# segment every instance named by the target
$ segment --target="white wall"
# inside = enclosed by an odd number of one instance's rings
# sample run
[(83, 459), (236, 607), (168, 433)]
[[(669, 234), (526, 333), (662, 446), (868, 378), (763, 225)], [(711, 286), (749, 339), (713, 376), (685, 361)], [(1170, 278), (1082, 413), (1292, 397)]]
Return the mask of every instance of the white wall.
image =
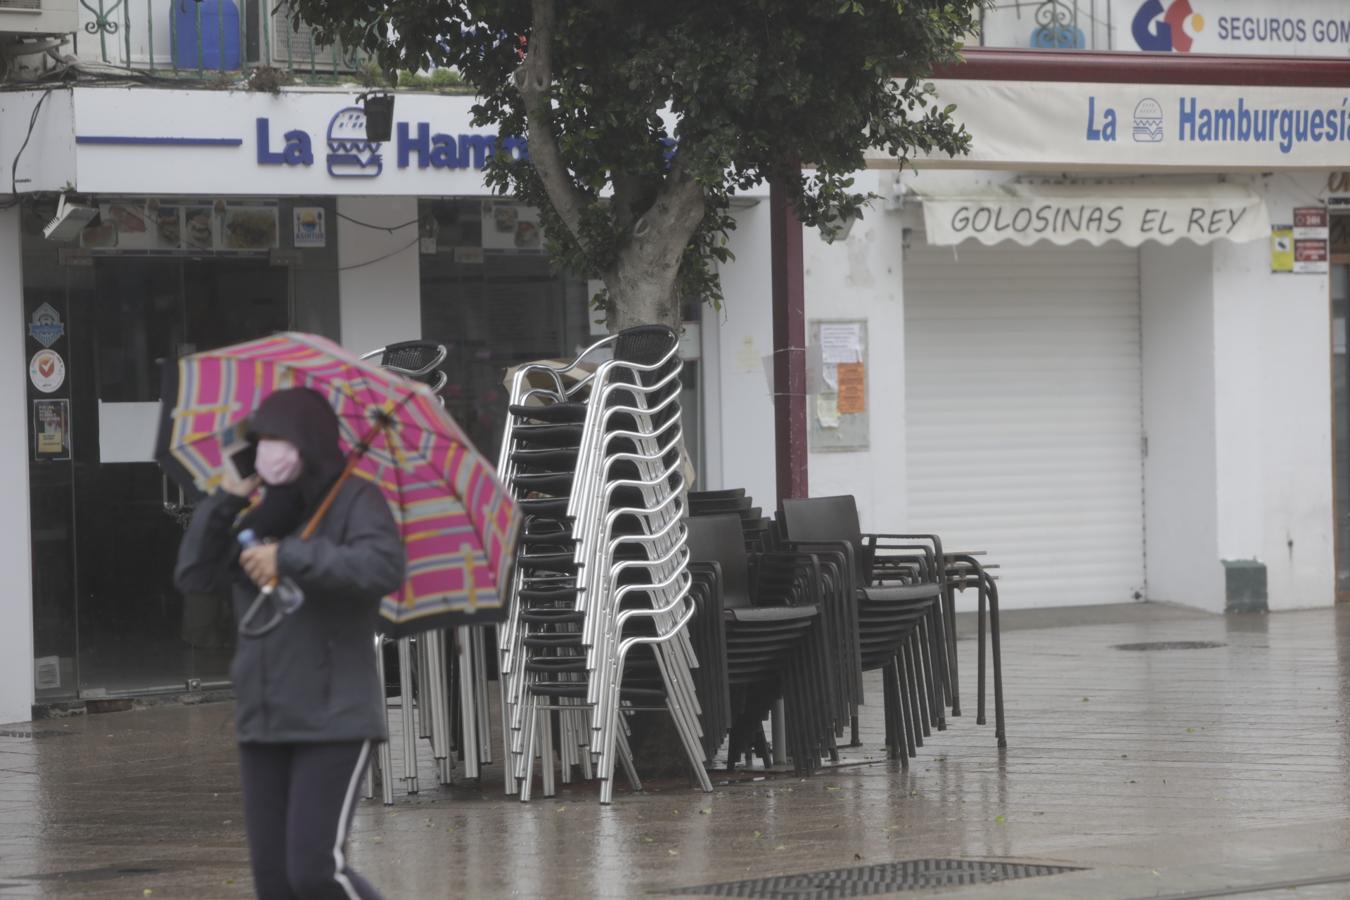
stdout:
[[(1334, 602), (1334, 533), (1331, 431), (1329, 285), (1326, 275), (1271, 274), (1268, 249), (1260, 244), (1238, 245), (1214, 244), (1215, 361), (1218, 504), (1218, 548), (1221, 559), (1256, 559), (1266, 564), (1271, 610), (1328, 605)], [(1253, 187), (1265, 195), (1272, 222), (1291, 222), (1293, 206), (1314, 204), (1325, 185), (1324, 173), (1254, 178)]]
[[(884, 210), (879, 200), (853, 228), (846, 240), (827, 245), (813, 229), (804, 234), (807, 319), (867, 319), (868, 348), (865, 391), (869, 421), (869, 449), (856, 451), (816, 452), (809, 453), (809, 483), (811, 496), (851, 494), (856, 498), (863, 530), (902, 531), (907, 523), (905, 496), (905, 406), (904, 313), (901, 272), (903, 230), (900, 212)], [(876, 185), (859, 183), (859, 190), (877, 190)]]
[(22, 280), (22, 262), (19, 209), (0, 210), (0, 322), (0, 358), (11, 358), (14, 369), (8, 379), (0, 379), (0, 420), (12, 423), (0, 440), (0, 469), (10, 476), (0, 481), (0, 530), (6, 537), (0, 544), (0, 620), (6, 624), (0, 631), (0, 722), (29, 721), (34, 698), (33, 595), (31, 565), (31, 540), (28, 468), (29, 462), (26, 381), (18, 369), (26, 364)]
[(777, 509), (774, 443), (774, 410), (763, 359), (773, 351), (769, 203), (763, 202), (736, 211), (737, 227), (731, 234), (730, 247), (736, 260), (720, 270), (725, 303), (722, 311), (705, 316), (705, 322), (716, 321), (716, 334), (705, 341), (705, 365), (717, 367), (716, 376), (706, 379), (707, 390), (719, 389), (707, 402), (708, 429), (706, 478), (699, 478), (705, 488), (743, 487), (767, 513)]
[(1147, 599), (1195, 606), (1221, 613), (1225, 604), (1222, 566), (1219, 562), (1215, 416), (1215, 310), (1211, 247), (1180, 243), (1170, 247), (1148, 244), (1140, 250), (1141, 275), (1144, 431), (1148, 442), (1144, 465)]
[(417, 226), (407, 224), (418, 219), (417, 199), (398, 197), (342, 197), (337, 200), (338, 213), (339, 281), (342, 344), (350, 350), (360, 354), (399, 341), (421, 337), (420, 261)]

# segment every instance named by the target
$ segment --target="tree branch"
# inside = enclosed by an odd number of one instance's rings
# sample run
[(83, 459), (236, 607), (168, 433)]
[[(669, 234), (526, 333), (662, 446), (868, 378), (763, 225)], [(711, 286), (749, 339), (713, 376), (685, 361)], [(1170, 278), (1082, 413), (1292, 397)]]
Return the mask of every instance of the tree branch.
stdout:
[(550, 93), (553, 78), (551, 52), (554, 33), (555, 0), (532, 0), (532, 25), (525, 60), (516, 71), (514, 78), (515, 84), (523, 99), (527, 118), (527, 136), (530, 158), (558, 215), (577, 241), (581, 242), (582, 210), (586, 200), (576, 186), (563, 159), (550, 123), (551, 104)]

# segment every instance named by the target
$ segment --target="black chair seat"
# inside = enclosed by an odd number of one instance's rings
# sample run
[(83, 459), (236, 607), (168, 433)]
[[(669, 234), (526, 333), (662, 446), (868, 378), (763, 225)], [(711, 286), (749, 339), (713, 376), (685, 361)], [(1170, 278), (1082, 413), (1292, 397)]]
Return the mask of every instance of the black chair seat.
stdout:
[(867, 600), (878, 603), (914, 600), (931, 601), (940, 597), (942, 588), (936, 583), (913, 585), (877, 585), (859, 588), (859, 594)]
[(586, 416), (587, 404), (580, 402), (563, 402), (537, 406), (513, 404), (508, 407), (510, 413), (520, 418), (553, 424), (578, 424), (583, 422)]
[(571, 493), (574, 477), (572, 473), (517, 473), (513, 478), (514, 484), (519, 488), (526, 491), (550, 494), (557, 496), (567, 496)]
[(575, 448), (519, 448), (511, 453), (510, 458), (512, 462), (519, 465), (571, 472), (575, 469), (578, 453)]
[(812, 619), (818, 615), (818, 608), (813, 605), (803, 605), (801, 606), (745, 607), (724, 610), (724, 616), (727, 621), (745, 623), (779, 622)]
[(521, 424), (513, 428), (512, 435), (527, 448), (550, 449), (572, 449), (575, 453), (575, 448), (579, 446), (583, 428), (579, 425), (563, 425), (545, 424), (539, 425)]
[(569, 498), (529, 498), (515, 501), (521, 511), (527, 515), (543, 516), (553, 518), (561, 518), (566, 515)]

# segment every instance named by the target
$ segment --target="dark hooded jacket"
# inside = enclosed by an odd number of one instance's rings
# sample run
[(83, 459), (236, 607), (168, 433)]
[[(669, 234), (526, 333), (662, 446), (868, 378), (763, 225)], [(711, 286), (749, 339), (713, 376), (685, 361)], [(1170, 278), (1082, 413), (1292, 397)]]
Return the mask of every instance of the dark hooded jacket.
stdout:
[(218, 490), (200, 504), (180, 547), (175, 579), (180, 592), (214, 591), (226, 578), (233, 583), (233, 607), (237, 623), (258, 593), (238, 564), (237, 534), (244, 526), (278, 541), (278, 574), (294, 581), (305, 593), (305, 604), (262, 637), (239, 637), (231, 671), (236, 699), (236, 736), (240, 742), (279, 743), (384, 739), (387, 733), (383, 689), (377, 680), (374, 642), (380, 599), (403, 584), (405, 556), (398, 529), (379, 488), (358, 477), (348, 478), (312, 537), (302, 541), (298, 535), (341, 472), (345, 461), (339, 449), (337, 419), (326, 401), (316, 392), (303, 388), (278, 391), (262, 402), (251, 421), (251, 434), (290, 440), (300, 450), (304, 471), (293, 485), (265, 488), (264, 501), (241, 518), (248, 501)]

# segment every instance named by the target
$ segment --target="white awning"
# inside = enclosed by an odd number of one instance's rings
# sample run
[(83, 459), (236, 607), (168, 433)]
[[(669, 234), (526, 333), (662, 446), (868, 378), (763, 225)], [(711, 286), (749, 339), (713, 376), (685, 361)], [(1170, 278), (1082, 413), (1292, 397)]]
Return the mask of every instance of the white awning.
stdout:
[(987, 245), (1010, 241), (1027, 246), (1042, 241), (1065, 245), (1081, 240), (1097, 246), (1113, 241), (1132, 247), (1151, 241), (1169, 245), (1182, 240), (1205, 244), (1221, 239), (1241, 243), (1270, 237), (1270, 219), (1263, 199), (1245, 186), (1223, 184), (1173, 185), (1109, 184), (1105, 185), (1005, 184), (970, 192), (930, 194), (917, 191), (923, 202), (928, 244), (941, 246), (954, 245), (971, 238)]

